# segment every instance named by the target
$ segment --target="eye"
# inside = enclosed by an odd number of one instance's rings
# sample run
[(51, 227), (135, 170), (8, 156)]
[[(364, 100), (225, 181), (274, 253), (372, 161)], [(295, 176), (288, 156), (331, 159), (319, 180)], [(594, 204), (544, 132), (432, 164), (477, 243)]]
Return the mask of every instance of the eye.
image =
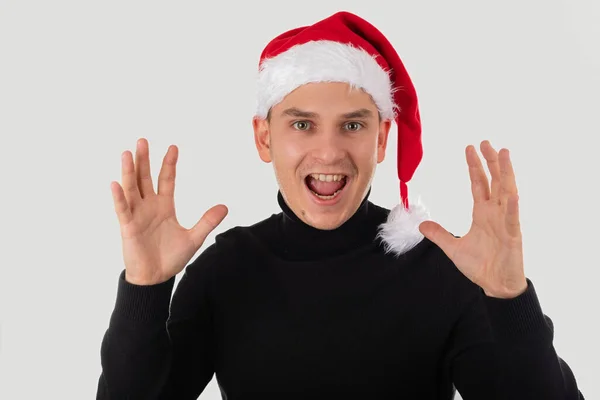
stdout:
[(350, 122), (346, 124), (345, 123), (346, 129), (346, 130), (351, 131), (358, 131), (361, 127), (362, 129), (363, 125), (357, 122)]
[(303, 131), (308, 130), (310, 127), (310, 122), (306, 121), (297, 121), (293, 123), (293, 127), (298, 130)]

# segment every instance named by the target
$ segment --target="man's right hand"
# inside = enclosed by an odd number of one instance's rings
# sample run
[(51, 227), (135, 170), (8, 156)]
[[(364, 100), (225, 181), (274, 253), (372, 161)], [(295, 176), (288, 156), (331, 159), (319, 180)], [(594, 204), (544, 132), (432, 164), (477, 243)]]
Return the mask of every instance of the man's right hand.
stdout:
[(131, 151), (122, 152), (122, 186), (116, 181), (111, 182), (111, 189), (121, 232), (126, 281), (140, 285), (151, 285), (165, 282), (182, 271), (193, 256), (202, 245), (206, 238), (222, 221), (229, 211), (225, 205), (216, 205), (209, 209), (191, 229), (183, 228), (177, 220), (174, 203), (174, 192), (178, 149), (174, 144), (168, 147), (158, 179), (158, 191), (155, 192), (150, 171), (149, 150), (147, 139), (142, 138), (137, 141), (135, 166)]

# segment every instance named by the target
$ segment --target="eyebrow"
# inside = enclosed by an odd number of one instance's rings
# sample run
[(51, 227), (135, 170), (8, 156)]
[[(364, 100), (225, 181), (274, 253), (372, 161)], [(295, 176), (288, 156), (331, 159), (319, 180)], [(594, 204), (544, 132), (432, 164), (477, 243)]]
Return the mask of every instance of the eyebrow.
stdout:
[[(295, 107), (290, 108), (286, 109), (281, 113), (281, 116), (289, 116), (303, 118), (317, 118), (320, 116), (316, 113), (302, 110)], [(373, 116), (373, 112), (364, 108), (362, 108), (348, 113), (342, 114), (342, 118), (348, 119), (355, 118), (367, 118)]]
[(347, 119), (358, 118), (368, 118), (373, 116), (373, 112), (367, 109), (363, 108), (358, 110), (344, 114), (343, 113), (342, 117)]
[(312, 112), (304, 111), (299, 109), (295, 107), (291, 107), (293, 108), (288, 108), (284, 110), (281, 114), (281, 116), (289, 116), (303, 118), (317, 118), (319, 114)]

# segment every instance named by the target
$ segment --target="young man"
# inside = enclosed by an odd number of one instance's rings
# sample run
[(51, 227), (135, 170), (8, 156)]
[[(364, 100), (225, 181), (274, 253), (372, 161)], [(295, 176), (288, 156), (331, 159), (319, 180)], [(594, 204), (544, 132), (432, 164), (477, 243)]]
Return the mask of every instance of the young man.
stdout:
[[(147, 141), (138, 140), (135, 166), (130, 151), (123, 154), (123, 186), (111, 183), (122, 235), (125, 267), (119, 278), (117, 300), (101, 349), (103, 371), (98, 384), (98, 399), (196, 399), (215, 373), (224, 399), (453, 399), (456, 387), (464, 399), (583, 399), (571, 369), (554, 351), (552, 323), (541, 310), (532, 282), (525, 278), (515, 179), (507, 149), (496, 152), (486, 140), (480, 145), (492, 178), (490, 183), (473, 146), (466, 147), (474, 204), (472, 228), (459, 239), (431, 220), (422, 205), (408, 202), (407, 185), (422, 157), (420, 117), (414, 87), (393, 47), (377, 29), (354, 14), (340, 12), (315, 24), (286, 32), (269, 43), (260, 58), (258, 109), (253, 122), (256, 146), (262, 160), (273, 164), (279, 186), (278, 199), (282, 212), (248, 227), (237, 227), (222, 234), (188, 266), (171, 300), (176, 273), (182, 271), (210, 233), (224, 218), (228, 210), (221, 204), (210, 209), (192, 229), (183, 229), (175, 218), (173, 196), (177, 147), (169, 147), (154, 191), (150, 173)], [(397, 160), (401, 203), (390, 211), (368, 201), (375, 166), (383, 161), (392, 120), (396, 122), (398, 138)]]

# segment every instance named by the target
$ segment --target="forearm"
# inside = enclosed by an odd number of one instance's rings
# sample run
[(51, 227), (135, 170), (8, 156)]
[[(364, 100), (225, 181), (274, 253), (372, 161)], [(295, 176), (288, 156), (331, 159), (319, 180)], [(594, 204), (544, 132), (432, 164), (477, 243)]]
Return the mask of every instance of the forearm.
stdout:
[(101, 349), (101, 357), (102, 373), (99, 379), (97, 399), (133, 398), (158, 398), (169, 374), (171, 363), (172, 351), (166, 325), (169, 314), (169, 307), (174, 278), (162, 284), (149, 286), (132, 285), (124, 281), (122, 273), (119, 280), (116, 304), (110, 320), (109, 326), (103, 338)]
[(487, 297), (481, 290), (465, 309), (464, 313), (457, 323), (452, 339), (454, 345), (449, 354), (451, 361), (454, 384), (465, 400), (476, 400), (480, 399), (499, 400), (539, 399), (550, 400), (584, 400), (577, 387), (575, 377), (566, 363), (558, 357), (553, 345), (553, 323), (543, 314), (533, 286), (529, 280), (527, 290), (518, 297), (506, 300)]
[(484, 300), (488, 313), (496, 348), (495, 355), (498, 374), (498, 391), (504, 395), (500, 398), (521, 399), (530, 399), (535, 398), (551, 400), (577, 400), (581, 399), (574, 375), (564, 360), (560, 359), (553, 345), (554, 333), (552, 321), (544, 315), (532, 283), (529, 280), (527, 290), (516, 298), (510, 299), (498, 299), (485, 296)]

